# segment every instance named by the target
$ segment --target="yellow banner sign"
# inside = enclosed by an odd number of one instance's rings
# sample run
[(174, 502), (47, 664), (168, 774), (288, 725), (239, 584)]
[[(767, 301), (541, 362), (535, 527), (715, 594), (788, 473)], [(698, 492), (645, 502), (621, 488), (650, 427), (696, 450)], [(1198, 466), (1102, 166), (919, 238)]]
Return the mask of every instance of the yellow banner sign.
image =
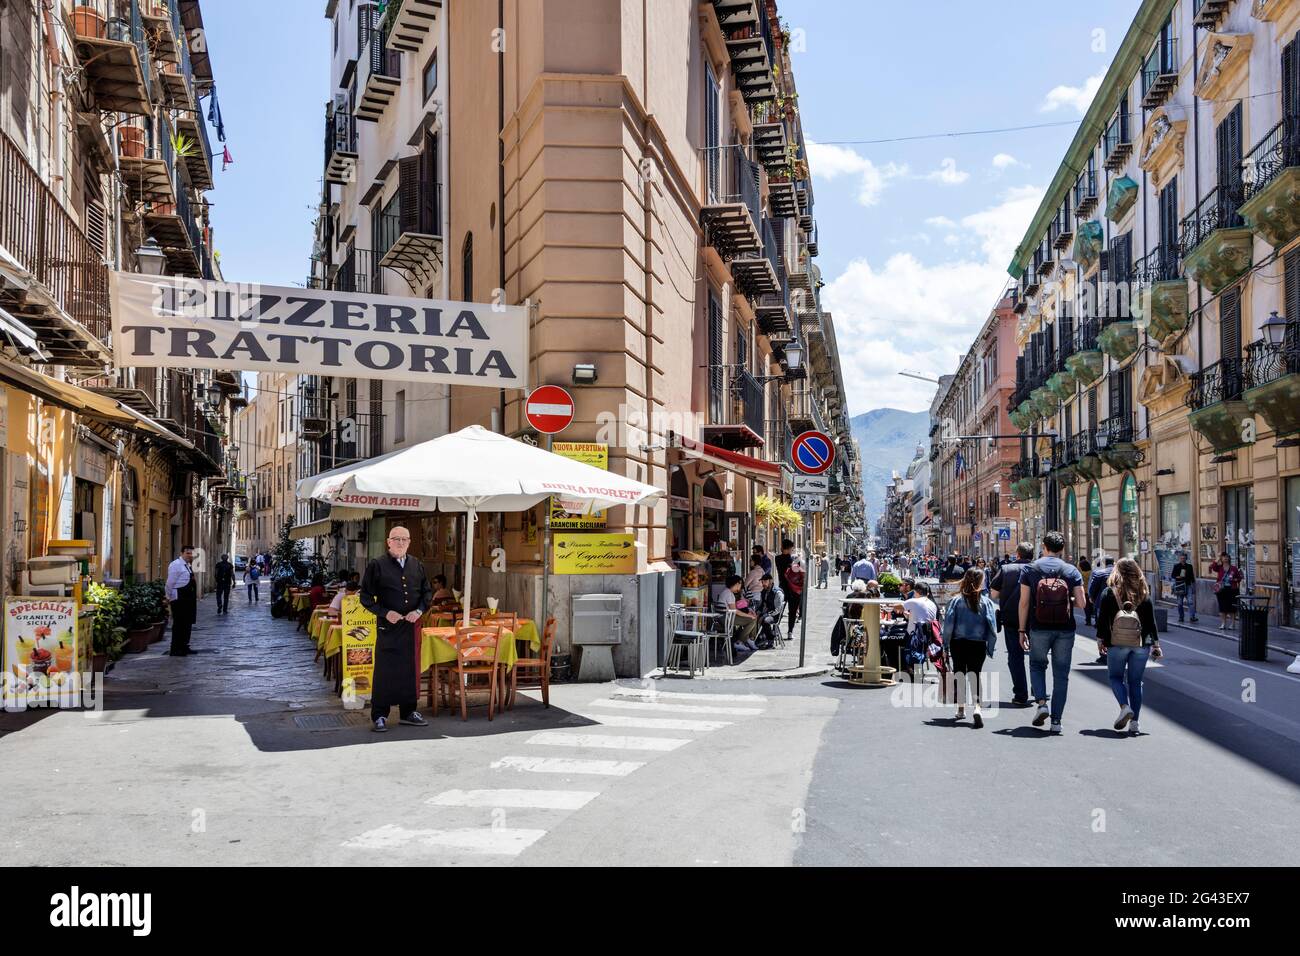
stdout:
[(342, 696), (345, 703), (369, 698), (371, 694), (376, 640), (376, 617), (361, 604), (359, 594), (348, 594), (343, 597), (341, 621), (342, 625)]
[(565, 534), (554, 535), (553, 568), (555, 574), (634, 574), (637, 569), (635, 537), (632, 533), (597, 533)]
[[(551, 528), (558, 531), (603, 530), (606, 526), (606, 515), (604, 511), (594, 511), (589, 514), (582, 514), (577, 510), (566, 509), (566, 502), (562, 497), (554, 496), (550, 499), (551, 514), (550, 518)], [(551, 452), (604, 470), (608, 470), (608, 446), (604, 443), (572, 442), (553, 442)]]

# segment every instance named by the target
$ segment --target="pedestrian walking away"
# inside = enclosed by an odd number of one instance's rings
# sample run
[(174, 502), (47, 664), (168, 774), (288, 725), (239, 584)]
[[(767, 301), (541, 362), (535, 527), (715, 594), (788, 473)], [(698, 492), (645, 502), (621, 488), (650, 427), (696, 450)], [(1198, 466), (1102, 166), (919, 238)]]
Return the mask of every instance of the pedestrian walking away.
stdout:
[(223, 553), (214, 568), (217, 614), (228, 614), (230, 593), (234, 586), (234, 565), (230, 562), (228, 554)]
[(795, 557), (791, 563), (786, 574), (786, 603), (789, 608), (788, 625), (788, 638), (792, 639), (795, 626), (802, 612), (801, 604), (803, 591), (807, 583), (807, 577), (800, 558)]
[(418, 677), (416, 667), (416, 626), (432, 602), (432, 588), (422, 563), (408, 552), (411, 538), (408, 529), (398, 526), (391, 529), (387, 538), (387, 554), (369, 562), (363, 575), (360, 602), (375, 615), (377, 623), (371, 713), (374, 731), (386, 732), (391, 706), (399, 706), (399, 723), (425, 727), (428, 723), (416, 709), (418, 697)]
[[(1112, 556), (1105, 558), (1103, 567), (1103, 561), (1099, 556), (1097, 565), (1085, 586), (1086, 596), (1085, 623), (1092, 624), (1096, 616), (1096, 609), (1102, 592), (1105, 588), (1115, 565), (1115, 560)], [(1094, 663), (1105, 664), (1104, 656), (1099, 656)]]
[(1007, 661), (1012, 681), (1012, 703), (1017, 706), (1027, 706), (1029, 702), (1024, 650), (1019, 639), (1020, 576), (1033, 558), (1033, 546), (1026, 541), (1017, 545), (1015, 562), (1008, 560), (1003, 562), (991, 582), (990, 597), (999, 604), (998, 620), (1003, 634), (1003, 643), (1007, 653)]
[(244, 572), (243, 579), (247, 589), (248, 604), (252, 604), (260, 602), (259, 583), (262, 573), (262, 567), (260, 560), (249, 565)]
[(1179, 554), (1179, 561), (1174, 566), (1171, 573), (1173, 595), (1177, 599), (1179, 622), (1185, 623), (1185, 608), (1190, 608), (1190, 623), (1198, 623), (1196, 605), (1196, 575), (1194, 567), (1188, 561), (1188, 552), (1182, 550)]
[[(1062, 559), (1064, 539), (1060, 532), (1048, 531), (1041, 540), (1047, 553), (1024, 569), (1020, 581), (1019, 637), (1022, 650), (1029, 652), (1031, 689), (1037, 705), (1032, 725), (1040, 728), (1051, 718), (1051, 733), (1059, 733), (1066, 701), (1075, 635), (1074, 608), (1083, 609), (1086, 601), (1081, 576), (1077, 568)], [(1052, 684), (1049, 713), (1046, 674), (1050, 655), (1052, 672)]]
[[(1079, 559), (1077, 566), (1084, 582), (1085, 596), (1091, 593), (1090, 589), (1092, 569), (1091, 563), (1086, 556)], [(1091, 625), (1094, 613), (1093, 603), (1090, 596), (1088, 597), (1085, 609), (1085, 624)]]
[(169, 565), (165, 588), (166, 597), (170, 604), (172, 627), (172, 635), (169, 652), (173, 656), (185, 656), (193, 652), (190, 646), (192, 628), (197, 616), (197, 582), (194, 576), (192, 565), (194, 550), (191, 545), (184, 545), (179, 556)]
[(1154, 610), (1147, 581), (1139, 565), (1130, 558), (1119, 560), (1097, 605), (1097, 637), (1099, 653), (1106, 655), (1109, 681), (1120, 710), (1113, 726), (1118, 732), (1127, 729), (1134, 735), (1139, 733), (1143, 675), (1149, 659), (1158, 659), (1162, 656)]
[(841, 590), (847, 590), (850, 582), (850, 574), (852, 570), (852, 561), (846, 556), (841, 556), (837, 562), (841, 586)]
[[(985, 575), (981, 569), (972, 566), (962, 579), (960, 594), (951, 600), (945, 614), (942, 637), (950, 650), (955, 687), (956, 721), (964, 720), (967, 701), (971, 703), (974, 728), (982, 728), (980, 673), (986, 659), (994, 655), (997, 637), (996, 606), (983, 592)], [(970, 690), (972, 675), (974, 688), (973, 697)]]

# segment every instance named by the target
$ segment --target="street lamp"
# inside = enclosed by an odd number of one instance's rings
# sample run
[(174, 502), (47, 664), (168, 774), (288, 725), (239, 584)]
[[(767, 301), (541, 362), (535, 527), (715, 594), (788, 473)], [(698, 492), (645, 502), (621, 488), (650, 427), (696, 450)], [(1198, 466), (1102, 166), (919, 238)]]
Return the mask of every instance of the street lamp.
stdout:
[(1263, 324), (1261, 329), (1265, 341), (1272, 346), (1279, 346), (1283, 344), (1286, 331), (1287, 321), (1278, 315), (1277, 311), (1273, 310), (1270, 316)]
[(785, 362), (788, 371), (794, 371), (800, 369), (802, 366), (804, 356), (803, 351), (803, 346), (796, 342), (792, 342), (784, 347)]
[(150, 238), (136, 250), (135, 255), (140, 268), (141, 274), (155, 276), (163, 275), (163, 270), (167, 260), (155, 239)]

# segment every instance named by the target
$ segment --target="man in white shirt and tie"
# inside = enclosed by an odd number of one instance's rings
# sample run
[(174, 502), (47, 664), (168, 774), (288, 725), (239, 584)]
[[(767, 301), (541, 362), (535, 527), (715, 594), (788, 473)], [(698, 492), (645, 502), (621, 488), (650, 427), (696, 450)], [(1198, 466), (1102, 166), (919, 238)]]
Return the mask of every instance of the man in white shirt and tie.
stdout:
[(170, 652), (171, 656), (185, 656), (193, 652), (189, 646), (192, 628), (197, 615), (197, 583), (193, 573), (192, 564), (195, 549), (190, 545), (185, 545), (181, 550), (181, 555), (169, 565), (166, 583), (166, 596), (171, 606), (172, 630)]

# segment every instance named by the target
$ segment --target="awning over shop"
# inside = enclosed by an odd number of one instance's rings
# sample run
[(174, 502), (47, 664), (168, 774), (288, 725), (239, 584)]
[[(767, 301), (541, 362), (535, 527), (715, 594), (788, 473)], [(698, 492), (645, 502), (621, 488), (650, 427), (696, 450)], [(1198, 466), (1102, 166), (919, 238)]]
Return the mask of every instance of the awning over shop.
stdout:
[(779, 463), (761, 460), (682, 436), (678, 436), (679, 445), (677, 449), (683, 458), (698, 461), (704, 461), (731, 472), (773, 486), (780, 486), (782, 479), (782, 469)]
[(55, 379), (6, 360), (0, 359), (0, 380), (61, 407), (107, 424), (165, 440), (185, 450), (196, 451), (194, 445), (165, 427), (122, 403), (67, 382)]
[(290, 540), (302, 540), (330, 534), (332, 521), (328, 518), (293, 527), (289, 530), (289, 536)]
[(38, 339), (34, 331), (15, 318), (4, 309), (0, 307), (0, 334), (4, 335), (20, 353), (26, 356), (33, 356), (38, 360), (44, 361), (47, 357), (40, 348)]

